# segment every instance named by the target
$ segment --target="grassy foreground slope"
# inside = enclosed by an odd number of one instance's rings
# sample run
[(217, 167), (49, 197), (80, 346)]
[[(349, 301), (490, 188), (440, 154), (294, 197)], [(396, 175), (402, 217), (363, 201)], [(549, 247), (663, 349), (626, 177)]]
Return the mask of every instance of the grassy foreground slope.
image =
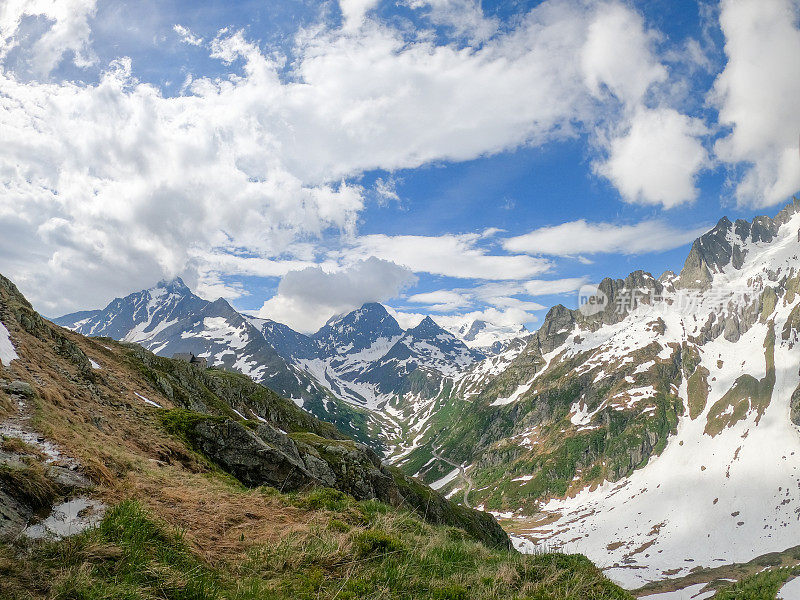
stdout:
[[(0, 277), (0, 321), (9, 331), (18, 359), (0, 367), (0, 423), (11, 421), (61, 448), (63, 463), (74, 460), (90, 485), (63, 486), (53, 474), (66, 466), (45, 458), (40, 449), (12, 436), (1, 441), (0, 504), (6, 498), (9, 506), (42, 509), (76, 493), (87, 494), (109, 507), (98, 527), (59, 541), (35, 541), (16, 534), (0, 542), (0, 598), (172, 599), (239, 598), (621, 599), (630, 598), (584, 557), (552, 554), (525, 557), (508, 548), (507, 539), (491, 517), (452, 504), (422, 484), (382, 465), (363, 447), (278, 396), (240, 376), (195, 367), (157, 357), (134, 346), (72, 334), (40, 318), (9, 281)], [(259, 485), (260, 478), (272, 481), (286, 473), (285, 485)]]
[[(208, 560), (192, 548), (185, 534), (157, 521), (134, 500), (115, 505), (98, 528), (64, 541), (4, 547), (0, 554), (0, 594), (4, 598), (229, 598), (233, 599), (400, 598), (415, 599), (522, 598), (555, 599), (631, 598), (611, 583), (583, 556), (551, 555), (527, 556), (492, 550), (463, 536), (458, 530), (430, 526), (409, 513), (393, 510), (381, 503), (325, 496), (319, 504), (319, 493), (297, 498), (271, 497), (283, 509), (281, 514), (294, 513), (301, 517), (287, 533), (270, 543), (255, 543), (247, 553)], [(317, 506), (308, 510), (297, 509), (296, 504)]]

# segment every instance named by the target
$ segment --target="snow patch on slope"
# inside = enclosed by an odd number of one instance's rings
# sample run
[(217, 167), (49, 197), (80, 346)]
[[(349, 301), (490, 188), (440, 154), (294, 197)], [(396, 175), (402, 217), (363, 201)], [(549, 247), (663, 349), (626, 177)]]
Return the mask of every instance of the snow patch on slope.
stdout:
[(10, 339), (10, 335), (6, 327), (0, 322), (0, 363), (5, 366), (9, 365), (11, 361), (19, 359), (14, 346)]

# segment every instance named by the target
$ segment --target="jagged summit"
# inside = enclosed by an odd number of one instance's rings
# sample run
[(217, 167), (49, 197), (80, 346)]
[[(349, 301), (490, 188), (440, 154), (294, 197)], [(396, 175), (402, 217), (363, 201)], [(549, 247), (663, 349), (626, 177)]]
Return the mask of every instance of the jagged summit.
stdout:
[(316, 341), (324, 352), (342, 354), (367, 350), (380, 339), (392, 339), (402, 335), (403, 330), (382, 304), (378, 303), (365, 303), (362, 307), (349, 313), (326, 325), (311, 337)]
[(695, 240), (680, 275), (678, 286), (685, 288), (707, 289), (715, 274), (720, 272), (731, 263), (736, 270), (741, 268), (749, 251), (760, 244), (768, 244), (774, 241), (781, 226), (787, 223), (800, 209), (800, 199), (795, 198), (789, 203), (773, 218), (766, 216), (756, 216), (750, 221), (739, 219), (733, 222), (727, 217), (721, 218), (715, 227)]
[(177, 276), (171, 279), (162, 279), (150, 290), (163, 289), (169, 293), (184, 294), (192, 293), (189, 287), (185, 283), (181, 277)]
[(418, 325), (408, 330), (408, 333), (420, 338), (427, 337), (433, 337), (445, 331), (429, 316), (425, 316)]

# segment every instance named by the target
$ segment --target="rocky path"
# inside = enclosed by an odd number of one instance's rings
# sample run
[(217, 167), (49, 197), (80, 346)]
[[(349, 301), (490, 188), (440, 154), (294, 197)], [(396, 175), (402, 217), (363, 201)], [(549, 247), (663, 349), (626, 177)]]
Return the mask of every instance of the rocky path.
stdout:
[(9, 483), (0, 481), (0, 537), (14, 538), (20, 535), (35, 538), (57, 538), (75, 534), (97, 523), (104, 513), (105, 507), (101, 502), (92, 499), (85, 495), (93, 486), (90, 480), (81, 473), (79, 463), (61, 452), (56, 445), (34, 430), (30, 423), (32, 415), (27, 401), (33, 394), (32, 388), (24, 382), (15, 381), (10, 383), (2, 383), (3, 391), (17, 402), (18, 412), (0, 422), (0, 465), (12, 470), (22, 470), (28, 468), (34, 460), (44, 465), (46, 476), (63, 495), (52, 498), (55, 503), (49, 508), (33, 505), (13, 489), (8, 487)]

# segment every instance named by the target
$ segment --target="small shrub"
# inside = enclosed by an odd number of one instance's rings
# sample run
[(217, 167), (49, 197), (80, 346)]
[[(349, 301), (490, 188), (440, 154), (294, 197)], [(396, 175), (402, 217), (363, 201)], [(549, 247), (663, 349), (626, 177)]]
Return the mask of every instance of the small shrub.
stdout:
[(375, 500), (367, 500), (359, 503), (361, 510), (368, 521), (371, 521), (381, 515), (385, 515), (393, 509), (385, 503)]
[(466, 589), (459, 585), (449, 585), (441, 588), (433, 589), (431, 595), (432, 600), (466, 600), (468, 597), (468, 593)]
[(344, 533), (349, 532), (351, 528), (348, 524), (341, 520), (331, 518), (328, 523), (328, 530)]
[(299, 498), (297, 502), (297, 507), (313, 510), (317, 510), (324, 509), (332, 511), (341, 511), (345, 509), (350, 505), (352, 500), (350, 496), (340, 491), (330, 488), (319, 488), (312, 491), (303, 497)]
[(353, 540), (356, 555), (359, 557), (365, 557), (379, 555), (384, 555), (397, 552), (404, 550), (404, 546), (401, 540), (390, 535), (384, 531), (375, 529), (371, 529), (358, 533)]

